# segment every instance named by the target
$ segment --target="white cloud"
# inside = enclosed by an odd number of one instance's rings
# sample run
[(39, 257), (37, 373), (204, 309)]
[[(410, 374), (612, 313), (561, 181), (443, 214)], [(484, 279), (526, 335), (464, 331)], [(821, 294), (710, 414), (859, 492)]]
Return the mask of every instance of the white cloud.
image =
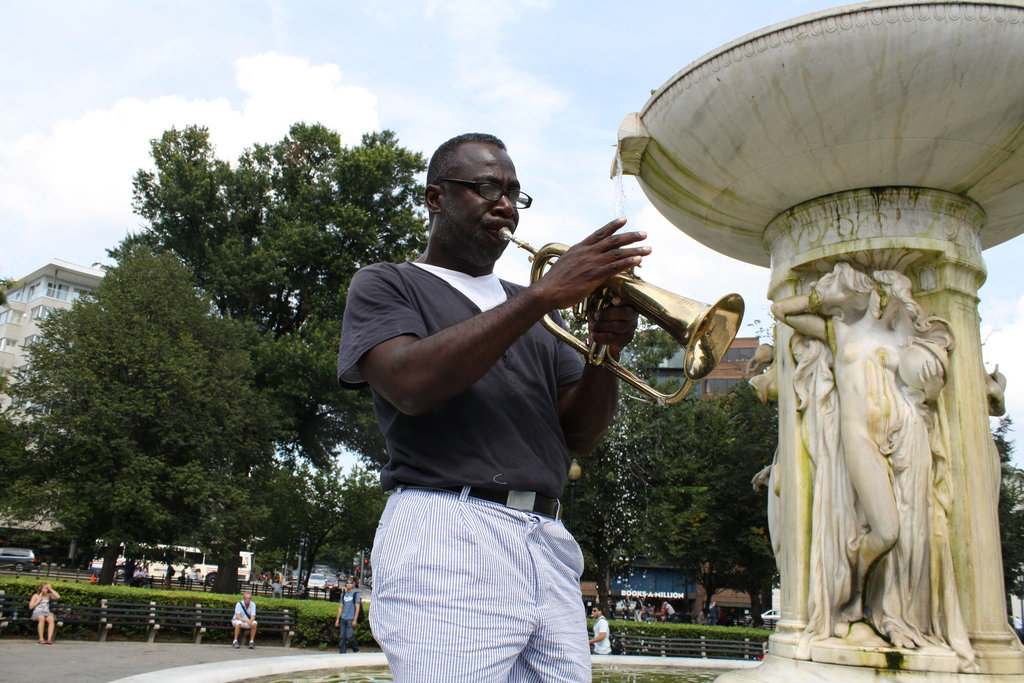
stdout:
[(357, 143), (364, 132), (380, 129), (376, 97), (365, 88), (342, 84), (342, 71), (335, 64), (310, 65), (308, 60), (270, 53), (241, 58), (236, 61), (237, 85), (249, 95), (242, 108), (240, 127), (248, 139), (241, 144), (246, 146), (256, 140), (267, 141), (281, 139), (291, 124), (299, 120), (323, 123), (340, 132), (343, 142), (350, 144)]
[(89, 110), (76, 119), (57, 121), (47, 133), (31, 132), (13, 141), (0, 141), (0, 221), (20, 229), (9, 231), (0, 260), (0, 272), (16, 277), (54, 256), (77, 263), (102, 259), (96, 245), (113, 246), (140, 220), (131, 213), (131, 181), (137, 169), (150, 166), (149, 141), (169, 128), (198, 124), (208, 127), (219, 157), (233, 161), (244, 148), (256, 142), (273, 142), (282, 138), (294, 121), (320, 122), (339, 132), (345, 144), (356, 144), (364, 132), (379, 129), (376, 97), (364, 88), (344, 84), (341, 70), (334, 64), (311, 65), (307, 60), (269, 52), (236, 60), (236, 82), (244, 97), (239, 108), (225, 98), (191, 100), (174, 95), (145, 100), (125, 97), (105, 110)]
[(524, 16), (538, 17), (528, 10), (548, 10), (548, 3), (542, 0), (523, 0), (519, 2), (482, 2), (478, 0), (446, 0), (438, 3), (430, 3), (427, 9), (428, 16), (438, 13), (443, 22), (444, 38), (449, 41), (453, 57), (449, 64), (453, 67), (452, 86), (476, 105), (482, 115), (490, 119), (490, 125), (507, 137), (514, 137), (513, 131), (536, 130), (555, 115), (564, 111), (569, 99), (562, 89), (553, 85), (553, 74), (532, 72), (521, 66), (521, 51), (509, 43), (515, 40)]
[(462, 77), (462, 85), (468, 89), (476, 89), (480, 91), (476, 97), (477, 101), (493, 112), (503, 112), (505, 118), (512, 122), (529, 119), (531, 128), (542, 124), (556, 114), (563, 112), (569, 100), (568, 96), (558, 89), (550, 86), (532, 75), (507, 66), (496, 66), (492, 68), (468, 68)]

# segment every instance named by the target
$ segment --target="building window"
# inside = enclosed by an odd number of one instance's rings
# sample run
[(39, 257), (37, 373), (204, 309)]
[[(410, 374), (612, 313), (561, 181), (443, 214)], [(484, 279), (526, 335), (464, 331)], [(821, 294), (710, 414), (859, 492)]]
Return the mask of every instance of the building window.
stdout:
[(37, 341), (42, 337), (39, 335), (29, 335), (24, 339), (23, 344), (27, 346)]
[(8, 323), (13, 324), (21, 324), (24, 318), (24, 312), (9, 309), (0, 313), (0, 324), (4, 324)]
[(750, 360), (754, 356), (756, 349), (754, 348), (736, 348), (734, 347), (727, 350), (723, 357), (722, 361), (740, 361), (745, 362)]
[(0, 338), (0, 352), (6, 351), (13, 352), (13, 350), (17, 345), (17, 341), (12, 338)]
[(728, 392), (731, 387), (744, 380), (740, 379), (706, 379), (704, 382), (704, 393), (711, 394), (723, 394)]
[(21, 301), (22, 297), (22, 290), (18, 289), (7, 293), (6, 296), (8, 301), (12, 302), (17, 301)]
[(74, 301), (81, 297), (88, 296), (91, 292), (91, 290), (87, 288), (74, 288), (69, 301)]
[(46, 296), (62, 301), (67, 301), (69, 293), (69, 286), (65, 284), (52, 283), (48, 283)]
[(35, 293), (37, 290), (37, 284), (31, 284), (27, 290), (26, 301), (30, 301), (35, 298)]
[(47, 318), (54, 309), (44, 305), (31, 308), (30, 315), (31, 319), (36, 320), (43, 320)]

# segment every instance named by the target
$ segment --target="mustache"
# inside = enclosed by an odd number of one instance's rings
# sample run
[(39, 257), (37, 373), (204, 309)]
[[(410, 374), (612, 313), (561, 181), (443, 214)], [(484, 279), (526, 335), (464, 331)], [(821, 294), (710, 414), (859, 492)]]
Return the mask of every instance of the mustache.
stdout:
[(514, 232), (517, 226), (515, 222), (511, 220), (506, 220), (496, 219), (494, 220), (489, 220), (482, 223), (484, 229), (497, 232), (504, 228)]

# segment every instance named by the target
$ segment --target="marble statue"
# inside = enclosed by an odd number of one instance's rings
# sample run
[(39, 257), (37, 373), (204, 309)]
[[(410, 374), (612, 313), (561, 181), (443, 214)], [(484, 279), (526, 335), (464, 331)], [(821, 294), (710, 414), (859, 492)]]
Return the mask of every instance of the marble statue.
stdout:
[(910, 280), (897, 271), (879, 270), (869, 276), (842, 261), (813, 285), (810, 294), (792, 296), (774, 303), (772, 310), (779, 321), (795, 329), (790, 349), (796, 365), (793, 381), (802, 417), (802, 437), (814, 468), (809, 616), (797, 654), (808, 658), (812, 643), (833, 637), (858, 645), (889, 645), (909, 649), (939, 647), (955, 651), (962, 671), (970, 671), (974, 656), (960, 612), (947, 527), (950, 500), (949, 471), (944, 427), (936, 412), (954, 342), (950, 326), (940, 318), (927, 316), (911, 295)]
[(997, 364), (992, 373), (986, 374), (986, 380), (988, 399), (989, 415), (996, 417), (1004, 415), (1006, 410), (1005, 401), (1005, 397), (1006, 377), (999, 371), (999, 367)]
[[(773, 344), (760, 344), (754, 355), (747, 363), (745, 375), (762, 403), (775, 402), (778, 398), (778, 376)], [(778, 461), (779, 453), (777, 448), (772, 462), (756, 473), (751, 482), (753, 488), (756, 492), (764, 488), (768, 490), (767, 513), (769, 536), (774, 554), (777, 559), (782, 551), (779, 511), (779, 500), (781, 493), (781, 483), (778, 476)]]

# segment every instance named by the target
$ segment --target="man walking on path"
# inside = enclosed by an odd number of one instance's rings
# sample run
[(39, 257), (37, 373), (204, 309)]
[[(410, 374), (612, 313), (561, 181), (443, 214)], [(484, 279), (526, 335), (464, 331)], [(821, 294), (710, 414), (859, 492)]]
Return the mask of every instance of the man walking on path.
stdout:
[(594, 654), (606, 655), (611, 653), (611, 648), (610, 627), (601, 607), (595, 603), (592, 609), (592, 617), (596, 620), (593, 626), (593, 631), (594, 637), (588, 641), (594, 647)]
[(340, 599), (335, 626), (340, 628), (340, 634), (339, 653), (345, 654), (347, 645), (350, 641), (354, 652), (358, 652), (359, 648), (353, 632), (361, 610), (361, 594), (355, 588), (353, 579), (349, 578), (345, 583), (345, 590)]

